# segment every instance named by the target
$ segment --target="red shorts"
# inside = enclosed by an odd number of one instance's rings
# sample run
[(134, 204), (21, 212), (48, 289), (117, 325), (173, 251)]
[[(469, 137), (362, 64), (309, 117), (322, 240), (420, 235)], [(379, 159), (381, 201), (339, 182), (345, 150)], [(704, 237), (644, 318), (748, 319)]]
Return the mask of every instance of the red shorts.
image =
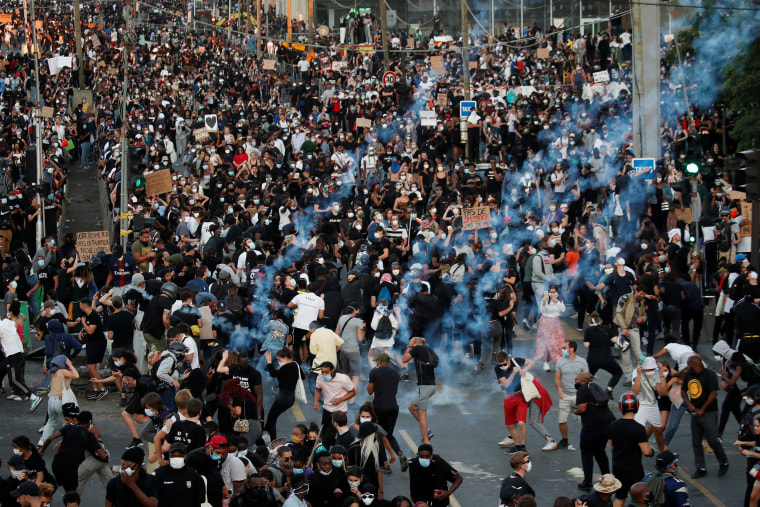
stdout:
[(526, 422), (528, 406), (523, 397), (519, 392), (518, 394), (507, 395), (504, 399), (504, 407), (505, 425), (514, 425), (519, 421)]

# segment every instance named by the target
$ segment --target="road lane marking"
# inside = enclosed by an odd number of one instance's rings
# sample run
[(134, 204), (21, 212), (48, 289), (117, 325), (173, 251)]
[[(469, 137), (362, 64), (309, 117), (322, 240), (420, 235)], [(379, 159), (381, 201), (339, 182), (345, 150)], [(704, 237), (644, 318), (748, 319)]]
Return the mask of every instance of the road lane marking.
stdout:
[(306, 421), (306, 419), (303, 413), (298, 404), (294, 404), (292, 407), (292, 411), (295, 419), (297, 422), (302, 423)]
[(699, 490), (706, 498), (712, 502), (714, 506), (719, 507), (726, 507), (726, 504), (724, 503), (716, 496), (709, 490), (706, 488), (698, 481), (691, 480), (689, 472), (683, 467), (679, 466), (678, 468), (684, 473), (679, 473), (679, 478), (691, 486), (692, 486)]

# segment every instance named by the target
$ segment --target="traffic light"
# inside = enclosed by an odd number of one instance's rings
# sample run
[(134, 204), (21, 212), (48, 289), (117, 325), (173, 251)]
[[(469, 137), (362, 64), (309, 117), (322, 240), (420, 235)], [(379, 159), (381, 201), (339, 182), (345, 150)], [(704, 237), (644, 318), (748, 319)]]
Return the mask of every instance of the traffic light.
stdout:
[(744, 184), (742, 186), (749, 200), (755, 200), (760, 199), (760, 150), (754, 149), (737, 152), (737, 157), (745, 161), (745, 166), (741, 169), (744, 174)]
[(683, 164), (683, 169), (686, 174), (691, 175), (696, 175), (700, 173), (701, 169), (701, 158), (697, 155), (691, 154), (687, 155), (686, 159)]
[(689, 243), (693, 243), (696, 242), (697, 237), (697, 222), (692, 222), (687, 225), (687, 235), (684, 239), (688, 240)]
[(128, 146), (128, 157), (127, 161), (129, 190), (131, 191), (136, 190), (145, 186), (145, 179), (143, 176), (143, 172), (145, 167), (142, 161), (146, 151), (143, 142), (137, 142)]

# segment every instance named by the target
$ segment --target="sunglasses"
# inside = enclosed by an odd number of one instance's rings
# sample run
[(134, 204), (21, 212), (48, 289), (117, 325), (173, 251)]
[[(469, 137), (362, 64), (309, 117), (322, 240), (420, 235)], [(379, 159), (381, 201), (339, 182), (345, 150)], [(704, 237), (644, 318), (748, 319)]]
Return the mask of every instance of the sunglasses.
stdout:
[(374, 499), (375, 495), (373, 494), (364, 494), (360, 496), (363, 499), (367, 499), (371, 500)]

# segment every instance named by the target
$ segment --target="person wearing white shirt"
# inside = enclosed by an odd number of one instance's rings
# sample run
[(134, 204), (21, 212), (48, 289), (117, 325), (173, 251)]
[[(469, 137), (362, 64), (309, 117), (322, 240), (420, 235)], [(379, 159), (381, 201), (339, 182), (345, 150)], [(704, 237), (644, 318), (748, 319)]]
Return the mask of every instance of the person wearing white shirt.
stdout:
[(293, 322), (293, 349), (300, 357), (301, 361), (305, 360), (307, 356), (306, 344), (302, 341), (309, 330), (309, 326), (312, 322), (323, 318), (325, 307), (325, 303), (323, 299), (317, 295), (310, 288), (309, 292), (301, 293), (297, 295), (289, 302), (287, 306), (292, 309), (296, 309), (296, 313)]
[[(8, 318), (5, 318), (0, 321), (0, 341), (5, 357), (0, 364), (0, 384), (1, 386), (6, 374), (9, 375), (10, 384), (24, 394), (22, 395), (31, 399), (31, 403), (30, 412), (34, 411), (42, 401), (42, 397), (36, 395), (19, 379), (16, 369), (23, 358), (23, 346), (16, 329), (16, 324)], [(20, 396), (17, 401), (21, 400)]]

